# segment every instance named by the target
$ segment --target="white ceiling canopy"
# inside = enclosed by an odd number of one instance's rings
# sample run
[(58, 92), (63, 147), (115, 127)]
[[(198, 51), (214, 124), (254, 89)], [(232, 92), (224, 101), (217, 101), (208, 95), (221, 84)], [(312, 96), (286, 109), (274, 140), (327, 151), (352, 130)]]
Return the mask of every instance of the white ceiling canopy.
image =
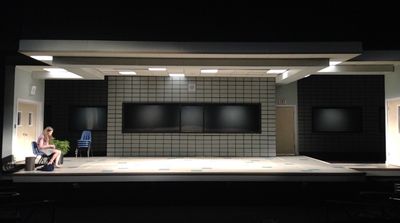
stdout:
[[(350, 70), (354, 68), (344, 68), (347, 61), (361, 54), (362, 50), (360, 42), (306, 42), (274, 43), (247, 43), (225, 42), (148, 42), (126, 41), (99, 41), (77, 40), (21, 40), (19, 52), (28, 56), (34, 56), (38, 59), (43, 58), (48, 59), (41, 61), (55, 68), (61, 68), (78, 75), (84, 79), (103, 79), (107, 75), (127, 75), (122, 72), (138, 75), (153, 76), (166, 76), (170, 73), (183, 73), (187, 76), (256, 77), (276, 77), (277, 84), (286, 84), (301, 79), (308, 75), (317, 73), (321, 70), (327, 68), (334, 62), (338, 63), (342, 70)], [(153, 71), (148, 68), (161, 67), (166, 69), (162, 71)], [(218, 70), (218, 72), (202, 73), (201, 70)], [(387, 72), (391, 68), (381, 66), (381, 68)], [(276, 70), (282, 70), (286, 72), (271, 72)]]

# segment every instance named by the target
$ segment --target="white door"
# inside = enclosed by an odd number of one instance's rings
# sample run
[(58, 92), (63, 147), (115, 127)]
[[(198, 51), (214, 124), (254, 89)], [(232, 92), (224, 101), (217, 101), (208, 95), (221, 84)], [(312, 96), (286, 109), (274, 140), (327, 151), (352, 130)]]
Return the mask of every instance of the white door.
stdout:
[(276, 109), (276, 149), (277, 155), (296, 155), (295, 144), (296, 146), (295, 137), (295, 111), (294, 106), (278, 106)]
[(400, 109), (400, 98), (395, 99), (387, 100), (387, 119), (386, 126), (387, 124), (386, 133), (386, 147), (387, 163), (389, 164), (396, 165), (400, 165)]
[(37, 135), (36, 131), (37, 127), (37, 123), (38, 105), (34, 103), (25, 102), (19, 101), (17, 107), (16, 133), (17, 138), (16, 139), (16, 148), (13, 148), (13, 154), (16, 160), (24, 160), (26, 156), (32, 156), (32, 151), (31, 142), (36, 140)]

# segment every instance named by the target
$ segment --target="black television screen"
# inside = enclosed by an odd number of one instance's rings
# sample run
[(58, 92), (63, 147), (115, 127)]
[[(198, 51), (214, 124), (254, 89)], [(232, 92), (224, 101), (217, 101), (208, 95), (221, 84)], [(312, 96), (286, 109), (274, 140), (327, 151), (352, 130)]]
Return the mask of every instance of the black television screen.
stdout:
[(152, 104), (130, 103), (123, 103), (122, 128), (122, 132), (140, 132), (144, 133), (157, 132), (180, 132), (180, 106), (177, 104)]
[(315, 107), (312, 111), (312, 131), (315, 132), (362, 132), (362, 111), (361, 107), (329, 107), (319, 108)]
[(199, 132), (203, 132), (203, 106), (199, 105), (183, 105), (181, 108), (181, 132), (193, 132), (191, 133)]
[(216, 133), (261, 133), (261, 108), (260, 104), (210, 104), (205, 106), (204, 111), (204, 124), (205, 132)]
[(71, 131), (72, 130), (106, 130), (107, 128), (107, 108), (104, 106), (87, 106), (81, 107), (72, 107), (70, 111), (70, 118), (69, 122)]

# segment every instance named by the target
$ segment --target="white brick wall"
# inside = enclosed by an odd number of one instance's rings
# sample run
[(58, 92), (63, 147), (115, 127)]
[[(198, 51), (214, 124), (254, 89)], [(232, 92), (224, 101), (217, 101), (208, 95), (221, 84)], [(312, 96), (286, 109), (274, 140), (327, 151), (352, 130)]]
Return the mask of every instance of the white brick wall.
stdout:
[[(168, 77), (156, 77), (136, 76), (130, 77), (108, 76), (108, 119), (107, 142), (107, 156), (153, 156), (184, 157), (188, 156), (207, 157), (267, 157), (276, 155), (275, 132), (275, 78), (230, 78), (208, 77), (191, 77), (176, 79)], [(122, 102), (156, 102), (219, 103), (261, 103), (261, 133), (253, 134), (179, 133), (122, 133)], [(196, 83), (196, 92), (188, 92), (188, 83)]]

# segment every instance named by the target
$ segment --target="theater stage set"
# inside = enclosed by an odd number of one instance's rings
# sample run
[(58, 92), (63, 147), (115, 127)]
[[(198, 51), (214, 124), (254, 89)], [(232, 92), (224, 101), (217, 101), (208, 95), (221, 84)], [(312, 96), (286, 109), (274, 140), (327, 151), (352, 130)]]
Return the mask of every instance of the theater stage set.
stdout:
[[(31, 154), (30, 141), (35, 140), (45, 126), (53, 126), (56, 139), (68, 139), (72, 146), (70, 153), (65, 156), (62, 167), (49, 172), (21, 169), (8, 175), (24, 201), (55, 201), (50, 205), (58, 222), (100, 222), (119, 221), (127, 217), (133, 222), (330, 222), (332, 218), (340, 222), (353, 222), (369, 214), (380, 214), (372, 220), (399, 219), (396, 202), (400, 193), (398, 185), (400, 173), (398, 122), (385, 123), (385, 118), (398, 117), (386, 110), (386, 93), (398, 92), (395, 66), (392, 62), (366, 56), (358, 58), (363, 52), (360, 42), (300, 43), (203, 43), (139, 42), (80, 40), (21, 40), (19, 52), (28, 56), (53, 56), (49, 57), (36, 57), (42, 64), (35, 66), (18, 66), (7, 76), (15, 85), (6, 85), (6, 98), (11, 104), (4, 109), (3, 157), (13, 154), (22, 160)], [(26, 146), (16, 146), (18, 130), (14, 129), (18, 102), (34, 102), (39, 105), (36, 132), (31, 134)], [(83, 129), (91, 129), (94, 157), (74, 156), (75, 144)], [(365, 198), (364, 194), (379, 194), (379, 203), (375, 198), (355, 205), (363, 208), (363, 213), (353, 209), (355, 203)], [(60, 71), (63, 76), (75, 72), (74, 80), (59, 79)], [(338, 114), (336, 122), (329, 118), (331, 113)], [(312, 156), (325, 153), (333, 157)], [(287, 145), (288, 151), (281, 150)]]
[[(385, 88), (382, 76), (369, 74), (394, 72), (393, 65), (380, 66), (381, 61), (372, 67), (351, 60), (364, 52), (359, 42), (338, 42), (306, 44), (302, 43), (218, 43), (186, 43), (154, 42), (114, 41), (21, 40), (19, 52), (42, 62), (53, 68), (69, 69), (77, 74), (66, 79), (71, 72), (64, 72), (61, 79), (46, 66), (18, 66), (15, 73), (16, 81), (38, 83), (37, 91), (26, 95), (27, 99), (41, 101), (41, 113), (52, 114), (43, 118), (40, 113), (37, 120), (54, 127), (57, 138), (76, 140), (81, 130), (88, 128), (93, 130), (94, 151), (104, 150), (100, 156), (85, 158), (65, 157), (64, 166), (51, 172), (21, 170), (11, 176), (15, 182), (79, 182), (172, 181), (361, 181), (370, 175), (396, 175), (396, 148), (391, 148), (393, 143), (387, 144), (386, 160), (384, 164), (384, 133), (385, 129), (384, 92)], [(343, 151), (355, 154), (378, 154), (381, 164), (360, 164), (330, 163), (307, 156), (307, 151)], [(290, 143), (290, 151), (282, 153), (294, 156), (277, 156), (279, 147)], [(289, 117), (281, 118), (285, 108), (294, 109)], [(6, 152), (23, 156), (23, 152), (15, 150)], [(16, 82), (15, 91), (25, 92)], [(334, 123), (330, 114), (339, 114)], [(342, 64), (337, 69), (333, 69), (337, 62)], [(290, 132), (279, 132), (288, 127)], [(36, 133), (44, 127), (39, 124)], [(362, 73), (367, 75), (342, 75)], [(11, 116), (4, 119), (16, 120)]]

